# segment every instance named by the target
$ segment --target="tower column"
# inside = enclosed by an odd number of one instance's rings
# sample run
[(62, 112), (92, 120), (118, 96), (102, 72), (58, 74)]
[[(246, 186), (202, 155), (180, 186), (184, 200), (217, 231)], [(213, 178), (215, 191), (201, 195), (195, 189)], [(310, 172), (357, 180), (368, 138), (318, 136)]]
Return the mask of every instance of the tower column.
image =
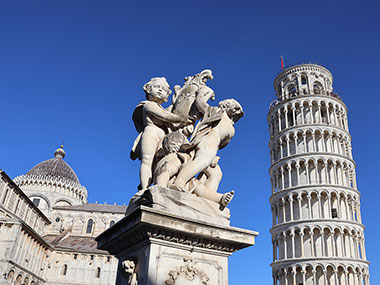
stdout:
[[(352, 159), (351, 139), (348, 133), (347, 108), (339, 97), (332, 94), (332, 74), (325, 68), (315, 64), (302, 64), (282, 70), (277, 76), (274, 85), (278, 96), (276, 105), (269, 108), (268, 123), (272, 127), (272, 118), (276, 118), (281, 135), (271, 136), (271, 141), (279, 140), (277, 145), (269, 144), (274, 154), (280, 151), (280, 155), (271, 155), (272, 168), (275, 164), (276, 170), (270, 173), (274, 177), (278, 176), (277, 183), (282, 185), (274, 193), (276, 199), (270, 199), (274, 209), (277, 207), (276, 202), (280, 200), (282, 208), (277, 221), (273, 219), (274, 224), (271, 231), (273, 237), (281, 236), (281, 262), (277, 261), (272, 262), (273, 272), (281, 273), (280, 284), (299, 285), (295, 282), (306, 285), (332, 284), (337, 285), (355, 285), (361, 282), (366, 282), (368, 269), (366, 259), (363, 233), (358, 233), (355, 237), (352, 232), (358, 232), (361, 222), (360, 197), (357, 193), (357, 184), (355, 170), (355, 164)], [(344, 278), (337, 269), (341, 265), (345, 268), (349, 268), (350, 264), (358, 264), (360, 268), (365, 270), (360, 279), (355, 270)], [(298, 82), (297, 92), (291, 95), (283, 96), (280, 86), (285, 90), (290, 82), (296, 78)], [(312, 276), (308, 277), (309, 271), (308, 265), (312, 267)], [(323, 270), (321, 274), (319, 265)], [(331, 272), (331, 267), (336, 269)]]

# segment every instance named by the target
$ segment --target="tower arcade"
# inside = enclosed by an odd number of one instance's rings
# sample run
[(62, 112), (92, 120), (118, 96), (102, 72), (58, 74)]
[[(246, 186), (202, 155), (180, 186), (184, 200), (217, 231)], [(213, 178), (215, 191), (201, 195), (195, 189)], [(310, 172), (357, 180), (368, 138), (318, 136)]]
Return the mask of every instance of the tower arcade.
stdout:
[(270, 138), (269, 144), (271, 161), (270, 173), (272, 189), (270, 200), (273, 219), (273, 225), (271, 229), (273, 248), (273, 259), (272, 268), (274, 285), (325, 285), (329, 284), (369, 285), (369, 274), (364, 243), (364, 227), (362, 223), (360, 211), (360, 194), (357, 189), (355, 167), (351, 149), (351, 138), (348, 127), (347, 109), (341, 98), (332, 91), (333, 76), (325, 67), (315, 64), (300, 64), (282, 70), (275, 79), (274, 86), (277, 98), (271, 103), (267, 119), (269, 124)]

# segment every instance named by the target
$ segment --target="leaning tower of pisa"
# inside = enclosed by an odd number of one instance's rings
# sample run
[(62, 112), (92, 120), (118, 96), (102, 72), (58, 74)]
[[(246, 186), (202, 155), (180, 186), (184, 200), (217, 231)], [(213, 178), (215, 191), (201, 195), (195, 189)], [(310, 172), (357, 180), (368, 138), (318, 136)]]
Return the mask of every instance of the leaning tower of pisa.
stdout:
[(273, 219), (273, 225), (271, 229), (273, 248), (273, 284), (278, 285), (369, 285), (369, 274), (364, 243), (364, 227), (361, 220), (360, 205), (360, 193), (357, 189), (355, 167), (351, 149), (351, 137), (348, 130), (347, 109), (341, 98), (333, 92), (332, 84), (333, 80), (332, 75), (325, 67), (315, 64), (299, 64), (284, 69), (277, 76), (274, 82), (274, 87), (277, 98), (271, 103), (268, 118), (270, 137), (269, 143), (271, 162), (270, 173), (272, 189), (270, 200)]

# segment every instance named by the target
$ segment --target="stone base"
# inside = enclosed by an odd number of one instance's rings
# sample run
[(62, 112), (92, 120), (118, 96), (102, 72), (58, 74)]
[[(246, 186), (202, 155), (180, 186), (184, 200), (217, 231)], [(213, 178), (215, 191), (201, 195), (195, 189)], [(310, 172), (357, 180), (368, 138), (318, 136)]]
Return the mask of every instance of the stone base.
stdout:
[[(97, 237), (98, 248), (103, 249), (116, 256), (119, 260), (119, 270), (116, 284), (177, 285), (195, 284), (222, 285), (228, 284), (228, 256), (236, 251), (254, 244), (254, 239), (259, 233), (229, 226), (229, 209), (219, 210), (219, 204), (189, 194), (159, 187), (153, 187), (145, 191), (138, 192), (131, 200), (126, 217)], [(127, 274), (128, 268), (125, 264), (125, 260), (132, 261), (135, 265), (134, 273)], [(139, 283), (133, 282), (135, 278)]]

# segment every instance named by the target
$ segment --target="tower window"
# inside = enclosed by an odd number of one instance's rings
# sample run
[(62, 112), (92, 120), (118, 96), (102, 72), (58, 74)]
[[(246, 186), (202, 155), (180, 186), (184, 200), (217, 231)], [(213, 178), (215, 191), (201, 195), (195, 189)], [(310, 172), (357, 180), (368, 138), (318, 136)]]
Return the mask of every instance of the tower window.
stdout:
[(91, 219), (89, 219), (87, 225), (86, 233), (92, 233), (93, 225), (93, 220)]
[(33, 201), (34, 205), (38, 207), (40, 202), (40, 199), (38, 198), (33, 198)]
[(112, 219), (110, 222), (110, 227), (112, 227), (115, 223), (114, 219), (113, 221)]
[(77, 259), (78, 255), (79, 254), (74, 254), (73, 258), (76, 259)]
[(304, 85), (307, 83), (307, 80), (305, 75), (302, 75), (301, 78), (301, 84)]
[(100, 278), (100, 274), (101, 270), (99, 266), (96, 271), (96, 278)]
[(338, 218), (337, 211), (337, 209), (336, 208), (332, 208), (332, 218)]

